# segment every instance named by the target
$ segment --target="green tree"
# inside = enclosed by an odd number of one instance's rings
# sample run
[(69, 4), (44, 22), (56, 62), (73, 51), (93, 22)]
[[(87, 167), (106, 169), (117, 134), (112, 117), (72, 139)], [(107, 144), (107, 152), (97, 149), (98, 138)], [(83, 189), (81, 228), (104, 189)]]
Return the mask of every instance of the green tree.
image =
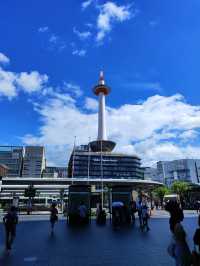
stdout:
[(183, 207), (183, 201), (187, 194), (190, 188), (189, 184), (187, 182), (181, 181), (176, 181), (172, 184), (171, 189), (174, 193), (175, 193), (179, 195), (181, 204)]
[(24, 193), (24, 197), (28, 197), (30, 200), (30, 198), (34, 198), (36, 194), (36, 190), (33, 185), (34, 184), (32, 184), (27, 187), (29, 188), (26, 188)]
[(156, 190), (155, 188), (153, 192), (155, 196), (159, 198), (161, 205), (162, 207), (163, 205), (163, 199), (165, 195), (169, 193), (169, 189), (165, 186), (161, 186), (163, 187), (157, 187)]

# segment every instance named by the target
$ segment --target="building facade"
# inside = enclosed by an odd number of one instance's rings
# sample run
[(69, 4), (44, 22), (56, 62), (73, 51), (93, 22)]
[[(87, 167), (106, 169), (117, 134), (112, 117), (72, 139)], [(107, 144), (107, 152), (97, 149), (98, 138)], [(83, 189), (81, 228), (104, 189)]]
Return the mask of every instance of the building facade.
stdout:
[(77, 147), (71, 155), (69, 162), (68, 169), (68, 176), (76, 178), (105, 178), (124, 179), (122, 178), (131, 179), (143, 179), (143, 172), (140, 166), (141, 166), (140, 158), (134, 155), (130, 155), (115, 153), (105, 152), (99, 153), (101, 152), (96, 152), (88, 151), (88, 145), (83, 145), (85, 146)]
[(43, 146), (26, 146), (25, 149), (25, 153), (24, 157), (23, 166), (22, 176), (25, 177), (42, 177), (42, 174), (45, 168), (46, 163), (45, 156), (45, 151)]
[(44, 170), (42, 176), (44, 178), (67, 178), (68, 175), (67, 171), (67, 167), (61, 167), (47, 166)]
[(181, 160), (165, 161), (159, 161), (157, 164), (157, 174), (158, 176), (165, 184), (170, 186), (173, 182), (177, 180), (189, 182), (194, 183), (200, 183), (200, 159), (179, 159)]
[(19, 146), (0, 146), (0, 164), (2, 164), (8, 167), (7, 176), (8, 177), (14, 177), (21, 176), (23, 163), (23, 154), (24, 150), (23, 147)]
[(143, 175), (144, 180), (151, 180), (161, 182), (164, 180), (161, 180), (159, 175), (158, 174), (157, 168), (151, 167), (142, 167)]
[(7, 176), (8, 168), (6, 165), (2, 164), (0, 164), (0, 179), (2, 177), (6, 177)]

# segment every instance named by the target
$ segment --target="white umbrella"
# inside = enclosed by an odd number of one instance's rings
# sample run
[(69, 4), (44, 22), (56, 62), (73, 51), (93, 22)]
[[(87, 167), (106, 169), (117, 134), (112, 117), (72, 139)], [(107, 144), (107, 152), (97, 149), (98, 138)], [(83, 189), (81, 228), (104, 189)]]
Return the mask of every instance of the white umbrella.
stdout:
[(112, 207), (123, 207), (124, 205), (122, 202), (118, 201), (112, 203)]

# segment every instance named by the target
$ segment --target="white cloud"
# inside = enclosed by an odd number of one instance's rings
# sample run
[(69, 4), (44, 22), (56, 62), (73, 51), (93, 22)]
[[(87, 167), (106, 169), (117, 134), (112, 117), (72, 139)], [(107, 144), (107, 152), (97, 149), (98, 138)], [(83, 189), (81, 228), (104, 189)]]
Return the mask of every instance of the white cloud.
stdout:
[(122, 22), (126, 20), (130, 19), (131, 15), (130, 8), (131, 7), (127, 5), (121, 6), (119, 6), (113, 2), (106, 2), (106, 3), (102, 5), (99, 7), (100, 11), (100, 13), (97, 19), (97, 26), (98, 32), (96, 38), (97, 41), (100, 42), (102, 41), (107, 33), (111, 31), (112, 27), (112, 23), (117, 22)]
[(78, 36), (80, 40), (84, 40), (89, 38), (91, 36), (91, 32), (90, 31), (86, 31), (82, 32), (78, 31), (74, 26), (73, 31), (77, 36)]
[(85, 23), (85, 25), (89, 28), (93, 28), (93, 24), (91, 23)]
[(82, 10), (84, 10), (88, 7), (90, 6), (93, 1), (94, 0), (87, 0), (83, 2), (81, 6), (82, 6)]
[(33, 71), (29, 73), (25, 72), (21, 72), (16, 79), (16, 83), (26, 92), (30, 93), (41, 90), (41, 89), (43, 86), (48, 80), (48, 76), (46, 75), (42, 75), (37, 72), (37, 71)]
[(47, 26), (43, 26), (45, 27), (40, 27), (38, 30), (38, 32), (42, 33), (47, 32), (49, 31), (49, 27)]
[(194, 130), (187, 130), (185, 131), (179, 135), (179, 138), (181, 138), (185, 141), (192, 140), (197, 138), (199, 134), (198, 131)]
[(68, 91), (73, 95), (76, 97), (79, 97), (83, 95), (83, 92), (80, 88), (80, 86), (72, 83), (66, 83), (65, 81), (64, 85), (64, 89)]
[(128, 83), (123, 83), (125, 87), (134, 88), (134, 89), (143, 90), (153, 90), (159, 92), (163, 91), (162, 90), (162, 88), (159, 82), (132, 82)]
[(84, 57), (85, 56), (87, 51), (84, 49), (79, 49), (81, 50), (77, 49), (73, 49), (72, 54), (72, 55), (81, 56), (79, 57)]
[(48, 81), (48, 77), (47, 75), (43, 75), (36, 71), (33, 71), (29, 73), (25, 72), (23, 72), (17, 73), (6, 70), (1, 67), (0, 68), (0, 96), (8, 97), (8, 99), (11, 99), (17, 96), (20, 90), (26, 92), (26, 93), (30, 93), (41, 90), (47, 82)]
[(49, 42), (55, 44), (58, 42), (58, 37), (54, 34), (52, 34), (49, 39)]
[(88, 97), (86, 97), (85, 100), (85, 106), (84, 104), (85, 109), (93, 111), (97, 111), (98, 109), (98, 101), (95, 99)]
[(0, 52), (0, 64), (3, 63), (3, 64), (7, 64), (11, 61), (10, 60), (7, 56)]
[[(107, 108), (107, 129), (109, 134), (109, 138), (117, 142), (116, 151), (132, 153), (136, 153), (141, 157), (144, 164), (150, 165), (154, 163), (158, 160), (171, 160), (176, 158), (195, 157), (200, 158), (200, 147), (191, 142), (189, 137), (187, 142), (182, 143), (182, 139), (181, 135), (186, 131), (194, 130), (197, 131), (200, 129), (200, 106), (194, 106), (187, 103), (181, 95), (177, 94), (170, 97), (166, 97), (157, 95), (150, 97), (139, 104), (129, 104), (123, 105), (118, 108)], [(92, 110), (92, 113), (85, 112), (83, 108), (78, 107), (76, 100), (70, 102), (63, 99), (60, 94), (60, 98), (52, 96), (52, 98), (38, 106), (36, 110), (42, 118), (43, 123), (39, 130), (39, 136), (26, 135), (24, 138), (24, 143), (45, 145), (47, 144), (52, 147), (47, 153), (47, 160), (50, 156), (52, 161), (56, 161), (58, 157), (66, 165), (74, 140), (74, 136), (77, 136), (77, 144), (83, 144), (88, 142), (88, 136), (92, 139), (96, 139), (97, 131), (97, 113), (93, 113), (95, 103), (86, 98), (87, 110)], [(61, 150), (64, 146), (66, 152), (59, 154), (58, 150), (52, 148), (59, 146)]]
[(48, 50), (52, 50), (51, 51), (55, 50), (60, 51), (64, 50), (67, 46), (65, 41), (63, 41), (61, 37), (56, 34), (53, 33), (49, 28), (50, 27), (45, 26), (44, 27), (40, 27), (38, 30), (39, 33), (46, 33), (45, 36), (45, 37), (47, 41), (48, 46)]
[(158, 21), (154, 20), (153, 20), (149, 22), (149, 25), (153, 28), (157, 26), (158, 25)]
[(16, 89), (15, 82), (16, 78), (15, 73), (9, 72), (11, 71), (7, 71), (3, 70), (0, 66), (0, 96), (4, 96), (9, 98), (10, 99), (11, 99), (17, 95), (17, 91)]

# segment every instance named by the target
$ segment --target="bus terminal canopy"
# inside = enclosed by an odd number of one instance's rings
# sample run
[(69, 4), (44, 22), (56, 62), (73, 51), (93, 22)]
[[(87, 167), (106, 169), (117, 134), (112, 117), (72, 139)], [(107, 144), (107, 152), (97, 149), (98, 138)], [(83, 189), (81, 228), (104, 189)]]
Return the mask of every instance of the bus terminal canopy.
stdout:
[(103, 185), (108, 187), (111, 188), (111, 187), (116, 185), (125, 186), (129, 186), (134, 190), (140, 189), (145, 190), (151, 190), (157, 187), (163, 186), (163, 184), (159, 182), (149, 180), (135, 179), (110, 179), (92, 178), (91, 179), (85, 178), (30, 178), (24, 178), (18, 177), (20, 178), (3, 178), (2, 183), (2, 190), (7, 190), (7, 189), (11, 190), (13, 188), (14, 190), (27, 188), (26, 187), (31, 184), (35, 186), (37, 189), (37, 187), (45, 189), (49, 189), (51, 187), (56, 189), (63, 188), (70, 185), (74, 184), (79, 185), (96, 185), (101, 186), (103, 180)]

